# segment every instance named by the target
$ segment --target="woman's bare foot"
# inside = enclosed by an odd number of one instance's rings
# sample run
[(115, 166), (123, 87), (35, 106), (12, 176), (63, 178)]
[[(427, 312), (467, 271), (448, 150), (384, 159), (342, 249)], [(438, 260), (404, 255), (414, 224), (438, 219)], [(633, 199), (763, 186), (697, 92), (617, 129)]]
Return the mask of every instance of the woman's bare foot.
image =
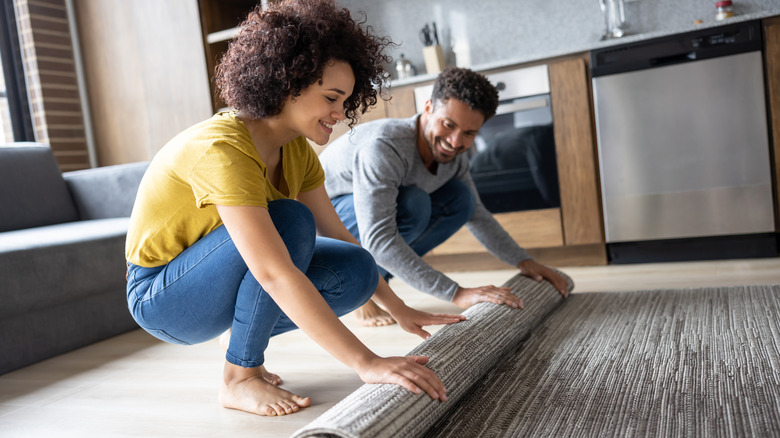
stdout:
[(395, 324), (396, 322), (390, 314), (376, 304), (373, 300), (369, 300), (366, 304), (355, 310), (354, 312), (359, 324), (366, 326), (385, 326)]
[(278, 416), (295, 413), (301, 408), (309, 406), (311, 402), (310, 397), (301, 397), (268, 383), (260, 367), (254, 368), (244, 368), (226, 362), (224, 370), (224, 380), (219, 392), (219, 402), (224, 408), (234, 409), (265, 416)]
[[(280, 376), (274, 373), (267, 371), (264, 366), (258, 367), (263, 378), (269, 383), (276, 386), (282, 385), (283, 381)], [(220, 336), (219, 340), (219, 344), (222, 349), (226, 351), (229, 345), (231, 332), (231, 329), (229, 329)]]
[(219, 344), (222, 349), (222, 350), (227, 351), (227, 350), (229, 346), (231, 334), (232, 329), (229, 329), (219, 336)]
[(269, 383), (275, 386), (279, 386), (283, 383), (282, 378), (278, 375), (274, 373), (269, 372), (265, 369), (264, 365), (259, 367), (263, 378), (265, 380)]

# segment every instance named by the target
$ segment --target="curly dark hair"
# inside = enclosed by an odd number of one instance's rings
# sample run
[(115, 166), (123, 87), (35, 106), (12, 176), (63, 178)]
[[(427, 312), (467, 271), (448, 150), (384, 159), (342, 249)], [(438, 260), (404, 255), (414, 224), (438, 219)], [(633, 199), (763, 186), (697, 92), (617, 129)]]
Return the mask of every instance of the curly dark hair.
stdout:
[(299, 96), (304, 89), (322, 79), (323, 72), (328, 63), (335, 60), (347, 62), (352, 68), (355, 78), (354, 92), (346, 99), (344, 108), (350, 127), (357, 123), (359, 116), (375, 103), (389, 77), (382, 64), (391, 62), (391, 58), (383, 53), (386, 47), (394, 43), (387, 38), (373, 35), (371, 27), (361, 28), (365, 21), (365, 13), (360, 21), (354, 20), (347, 8), (339, 9), (332, 0), (285, 0), (272, 5), (264, 11), (259, 4), (241, 24), (239, 34), (231, 43), (216, 69), (215, 81), (222, 98), (229, 106), (257, 119), (268, 118), (279, 114), (288, 98)]
[(431, 100), (435, 106), (449, 99), (454, 98), (469, 105), (471, 109), (481, 111), (486, 121), (495, 115), (498, 104), (498, 90), (485, 76), (468, 69), (449, 66), (444, 69), (435, 80)]

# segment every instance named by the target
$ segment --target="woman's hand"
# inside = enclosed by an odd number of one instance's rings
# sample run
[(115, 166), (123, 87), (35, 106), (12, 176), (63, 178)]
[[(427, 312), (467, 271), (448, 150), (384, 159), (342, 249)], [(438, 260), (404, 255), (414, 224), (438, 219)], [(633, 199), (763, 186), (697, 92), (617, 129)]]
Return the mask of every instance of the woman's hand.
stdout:
[(368, 362), (363, 368), (356, 370), (362, 380), (366, 383), (389, 383), (399, 385), (418, 395), (423, 391), (434, 400), (447, 401), (446, 390), (443, 383), (435, 373), (424, 365), (428, 363), (428, 358), (421, 356), (408, 356), (406, 357), (392, 357), (386, 358), (376, 357)]
[(417, 310), (404, 305), (390, 312), (393, 317), (404, 330), (410, 333), (418, 335), (424, 339), (428, 339), (431, 335), (421, 327), (428, 325), (432, 325), (451, 324), (463, 321), (467, 318), (462, 315), (438, 313), (434, 314)]

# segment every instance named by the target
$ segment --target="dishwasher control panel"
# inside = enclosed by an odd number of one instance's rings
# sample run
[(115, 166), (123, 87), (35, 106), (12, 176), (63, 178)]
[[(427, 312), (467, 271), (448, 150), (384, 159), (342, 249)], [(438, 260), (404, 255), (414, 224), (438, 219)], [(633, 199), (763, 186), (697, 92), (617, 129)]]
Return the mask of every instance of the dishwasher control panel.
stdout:
[(594, 77), (633, 71), (731, 55), (737, 53), (761, 50), (761, 30), (759, 21), (750, 21), (656, 39), (591, 51), (591, 69)]

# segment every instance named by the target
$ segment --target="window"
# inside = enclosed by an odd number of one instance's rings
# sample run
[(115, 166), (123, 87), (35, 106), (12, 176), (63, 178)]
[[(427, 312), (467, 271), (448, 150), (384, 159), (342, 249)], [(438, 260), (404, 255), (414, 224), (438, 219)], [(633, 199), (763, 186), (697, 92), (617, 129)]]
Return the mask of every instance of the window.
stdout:
[(1, 1), (0, 6), (0, 73), (0, 124), (0, 142), (21, 141), (34, 141), (34, 135), (26, 92), (23, 68), (13, 4), (11, 1)]
[[(13, 141), (13, 134), (6, 90), (5, 81), (3, 75), (0, 75), (0, 141), (5, 142), (9, 142)], [(0, 71), (2, 71), (2, 60), (0, 57)]]

